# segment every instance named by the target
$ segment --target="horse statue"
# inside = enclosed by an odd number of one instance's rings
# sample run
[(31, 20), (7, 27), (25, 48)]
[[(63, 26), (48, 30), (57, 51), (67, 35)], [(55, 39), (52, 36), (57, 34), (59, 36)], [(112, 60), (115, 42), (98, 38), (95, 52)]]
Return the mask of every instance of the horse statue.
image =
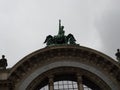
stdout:
[(49, 45), (54, 44), (54, 40), (53, 36), (49, 35), (45, 38), (47, 39), (43, 42), (47, 44), (45, 45)]
[(70, 44), (75, 45), (76, 43), (75, 44), (76, 40), (72, 34), (70, 34), (72, 33), (68, 34), (67, 39), (68, 44)]

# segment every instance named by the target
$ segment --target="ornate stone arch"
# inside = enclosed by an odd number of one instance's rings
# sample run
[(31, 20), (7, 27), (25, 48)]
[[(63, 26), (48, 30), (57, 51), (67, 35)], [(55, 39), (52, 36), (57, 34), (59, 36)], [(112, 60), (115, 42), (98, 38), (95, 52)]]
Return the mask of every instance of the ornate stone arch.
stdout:
[[(46, 82), (44, 83), (48, 82), (49, 77), (53, 76), (54, 79), (57, 80), (54, 76), (64, 75), (63, 76), (70, 74), (68, 75), (73, 75), (73, 77), (80, 75), (83, 79), (83, 83), (87, 84), (94, 89), (96, 87), (97, 87), (101, 90), (119, 90), (120, 86), (120, 67), (118, 63), (109, 57), (95, 50), (81, 46), (67, 45), (62, 45), (60, 46), (50, 46), (39, 50), (34, 52), (29, 55), (25, 57), (14, 66), (11, 70), (8, 76), (8, 80), (11, 81), (14, 87), (14, 90), (33, 90), (40, 86), (42, 81), (45, 80)], [(89, 82), (90, 83), (86, 83), (85, 80), (88, 80)], [(75, 78), (73, 78), (73, 80), (78, 80)], [(92, 85), (89, 84), (92, 83)]]

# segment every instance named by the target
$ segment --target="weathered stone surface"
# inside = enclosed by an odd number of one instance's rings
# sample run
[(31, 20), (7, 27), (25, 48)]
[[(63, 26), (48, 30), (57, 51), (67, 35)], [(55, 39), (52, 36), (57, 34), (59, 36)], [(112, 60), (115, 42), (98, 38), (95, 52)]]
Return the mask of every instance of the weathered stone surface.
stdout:
[[(52, 46), (41, 49), (32, 53), (28, 55), (20, 61), (13, 67), (7, 72), (3, 72), (0, 77), (1, 79), (9, 81), (13, 89), (11, 90), (33, 90), (44, 80), (49, 81), (47, 80), (50, 74), (56, 77), (60, 75), (62, 75), (66, 74), (71, 75), (71, 74), (75, 77), (76, 74), (79, 73), (81, 74), (84, 82), (85, 83), (86, 83), (84, 80), (89, 79), (92, 84), (94, 84), (99, 87), (103, 90), (119, 90), (120, 86), (120, 78), (119, 74), (120, 70), (120, 66), (119, 63), (107, 56), (95, 50), (88, 48), (80, 46), (68, 45), (63, 45), (59, 46)], [(5, 84), (0, 84), (3, 86), (7, 83), (3, 83)], [(1, 83), (3, 82), (1, 81), (0, 81)]]

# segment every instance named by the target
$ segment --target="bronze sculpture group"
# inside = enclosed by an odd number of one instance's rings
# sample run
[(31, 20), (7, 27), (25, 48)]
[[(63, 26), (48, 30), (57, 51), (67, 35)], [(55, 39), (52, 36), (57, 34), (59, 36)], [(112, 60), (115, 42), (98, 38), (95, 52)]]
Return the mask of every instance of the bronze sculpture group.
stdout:
[(75, 43), (77, 42), (76, 41), (74, 37), (71, 33), (66, 36), (65, 34), (64, 27), (65, 26), (61, 26), (61, 20), (59, 20), (59, 30), (58, 35), (52, 36), (53, 35), (49, 35), (47, 36), (45, 41), (43, 42), (46, 43), (47, 46), (56, 45), (66, 44), (71, 45), (79, 45)]

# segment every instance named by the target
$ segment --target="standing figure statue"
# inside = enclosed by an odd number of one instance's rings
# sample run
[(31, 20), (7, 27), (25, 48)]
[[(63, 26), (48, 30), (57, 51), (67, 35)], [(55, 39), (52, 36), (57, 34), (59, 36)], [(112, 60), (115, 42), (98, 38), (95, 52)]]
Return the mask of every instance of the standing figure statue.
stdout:
[(61, 20), (59, 20), (59, 29), (58, 36), (62, 37), (63, 36), (64, 36), (65, 31), (63, 30), (64, 28), (64, 26), (61, 26)]
[(61, 20), (59, 20), (59, 28), (58, 35), (54, 36), (54, 37), (55, 44), (66, 44), (67, 42), (64, 29), (64, 26), (61, 26)]
[(6, 69), (6, 68), (8, 64), (7, 63), (7, 58), (6, 60), (5, 55), (2, 55), (2, 59), (0, 59), (0, 69)]
[(119, 63), (120, 61), (120, 50), (118, 49), (117, 48), (117, 53), (115, 54), (116, 56), (117, 61), (118, 60)]

